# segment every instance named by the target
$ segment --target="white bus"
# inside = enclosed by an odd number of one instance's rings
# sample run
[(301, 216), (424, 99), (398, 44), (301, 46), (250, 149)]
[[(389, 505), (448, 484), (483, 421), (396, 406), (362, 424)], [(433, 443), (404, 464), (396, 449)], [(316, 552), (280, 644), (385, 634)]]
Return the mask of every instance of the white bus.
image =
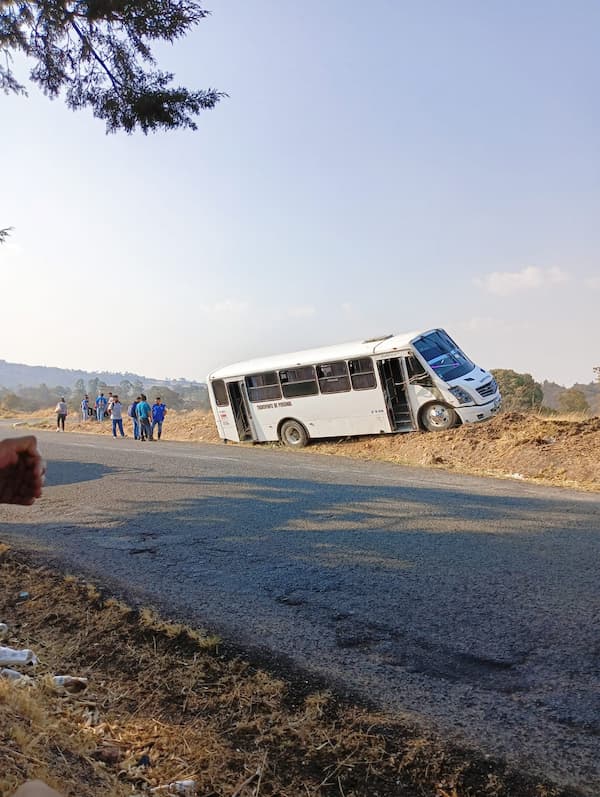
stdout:
[(289, 446), (302, 447), (315, 438), (406, 432), (419, 429), (446, 430), (458, 424), (486, 420), (499, 410), (501, 399), (497, 384), (492, 375), (472, 362), (442, 328), (422, 332), (394, 335), (240, 362), (217, 370), (208, 376), (209, 395), (219, 434), (226, 441), (280, 441)]

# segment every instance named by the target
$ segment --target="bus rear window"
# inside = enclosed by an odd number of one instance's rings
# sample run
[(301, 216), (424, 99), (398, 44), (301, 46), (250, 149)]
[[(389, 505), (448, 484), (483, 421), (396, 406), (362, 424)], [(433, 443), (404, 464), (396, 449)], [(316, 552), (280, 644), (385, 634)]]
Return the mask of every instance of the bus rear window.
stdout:
[(245, 381), (248, 392), (248, 397), (251, 402), (259, 402), (272, 400), (281, 398), (281, 390), (276, 372), (266, 372), (261, 374), (257, 374), (245, 377)]
[(317, 365), (317, 374), (321, 393), (325, 394), (329, 393), (346, 392), (350, 391), (350, 381), (346, 363), (342, 361), (335, 362)]
[(357, 390), (370, 389), (376, 387), (376, 379), (373, 364), (371, 358), (358, 358), (360, 359), (349, 360), (348, 365), (353, 389)]
[(212, 386), (213, 392), (217, 406), (229, 406), (229, 401), (225, 384), (223, 380), (216, 380), (212, 382)]
[(314, 395), (318, 394), (318, 387), (313, 366), (304, 366), (280, 371), (279, 375), (282, 387), (283, 395), (286, 398), (290, 398)]

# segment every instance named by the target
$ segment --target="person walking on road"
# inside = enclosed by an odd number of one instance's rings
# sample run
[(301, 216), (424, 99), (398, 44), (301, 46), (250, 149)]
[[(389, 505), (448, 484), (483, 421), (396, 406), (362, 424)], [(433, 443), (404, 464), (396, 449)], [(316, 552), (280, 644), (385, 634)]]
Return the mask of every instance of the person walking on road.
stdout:
[(151, 419), (151, 408), (148, 402), (147, 402), (145, 394), (141, 393), (141, 400), (136, 407), (136, 414), (138, 419), (140, 431), (140, 440), (147, 440), (145, 439), (153, 440), (151, 424), (150, 417)]
[(57, 417), (57, 426), (56, 431), (65, 431), (65, 420), (67, 416), (68, 412), (68, 408), (64, 397), (61, 397), (60, 401), (57, 404), (55, 410)]
[(113, 437), (117, 438), (117, 428), (120, 432), (121, 437), (125, 436), (124, 434), (122, 416), (122, 405), (116, 393), (113, 397), (112, 410), (111, 409), (112, 431)]
[(88, 420), (89, 412), (89, 398), (87, 394), (86, 394), (81, 402), (82, 421), (85, 422)]
[(133, 436), (136, 441), (140, 438), (140, 433), (139, 422), (137, 417), (136, 410), (137, 404), (141, 401), (141, 397), (139, 396), (131, 402), (128, 408), (127, 415), (131, 418), (132, 422), (133, 430)]
[(98, 421), (103, 421), (106, 410), (107, 404), (107, 400), (103, 393), (101, 392), (95, 401), (96, 416)]
[(152, 424), (151, 433), (153, 438), (155, 426), (157, 429), (157, 437), (159, 441), (161, 439), (163, 422), (167, 411), (165, 404), (161, 402), (160, 397), (157, 397), (151, 409), (152, 417)]

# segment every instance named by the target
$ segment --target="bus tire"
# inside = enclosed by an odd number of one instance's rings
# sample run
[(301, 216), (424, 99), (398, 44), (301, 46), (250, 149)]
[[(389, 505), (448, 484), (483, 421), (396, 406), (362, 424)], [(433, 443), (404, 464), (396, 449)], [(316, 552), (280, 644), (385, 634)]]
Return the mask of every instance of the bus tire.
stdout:
[(424, 428), (429, 431), (446, 431), (452, 428), (458, 424), (458, 416), (454, 409), (447, 405), (441, 402), (433, 402), (423, 407), (420, 414), (421, 423)]
[(282, 443), (287, 446), (292, 447), (301, 448), (306, 446), (309, 439), (308, 434), (304, 426), (299, 422), (293, 419), (283, 422), (282, 427), (281, 425), (279, 436)]

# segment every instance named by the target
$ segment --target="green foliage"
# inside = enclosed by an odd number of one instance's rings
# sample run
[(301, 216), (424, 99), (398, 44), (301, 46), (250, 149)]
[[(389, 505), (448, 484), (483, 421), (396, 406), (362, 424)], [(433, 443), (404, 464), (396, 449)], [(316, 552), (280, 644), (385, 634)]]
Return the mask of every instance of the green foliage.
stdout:
[(543, 393), (540, 384), (534, 381), (530, 374), (522, 374), (510, 369), (497, 369), (492, 372), (499, 386), (502, 397), (503, 409), (510, 411), (524, 411), (539, 410), (543, 400)]
[(582, 391), (575, 388), (570, 388), (561, 393), (558, 398), (559, 407), (562, 412), (569, 413), (580, 413), (589, 414), (590, 410), (590, 407), (585, 395)]
[(173, 42), (184, 35), (209, 14), (194, 0), (73, 0), (30, 2), (2, 0), (0, 11), (0, 88), (6, 93), (26, 94), (25, 88), (15, 77), (11, 68), (11, 53), (19, 51), (35, 61), (29, 77), (52, 99), (64, 92), (67, 105), (74, 110), (90, 106), (95, 117), (105, 120), (108, 133), (121, 129), (129, 133), (138, 127), (145, 133), (159, 129), (197, 128), (194, 118), (203, 110), (210, 109), (225, 95), (213, 89), (191, 91), (183, 87), (171, 85), (173, 74), (156, 69), (150, 43), (158, 41)]

